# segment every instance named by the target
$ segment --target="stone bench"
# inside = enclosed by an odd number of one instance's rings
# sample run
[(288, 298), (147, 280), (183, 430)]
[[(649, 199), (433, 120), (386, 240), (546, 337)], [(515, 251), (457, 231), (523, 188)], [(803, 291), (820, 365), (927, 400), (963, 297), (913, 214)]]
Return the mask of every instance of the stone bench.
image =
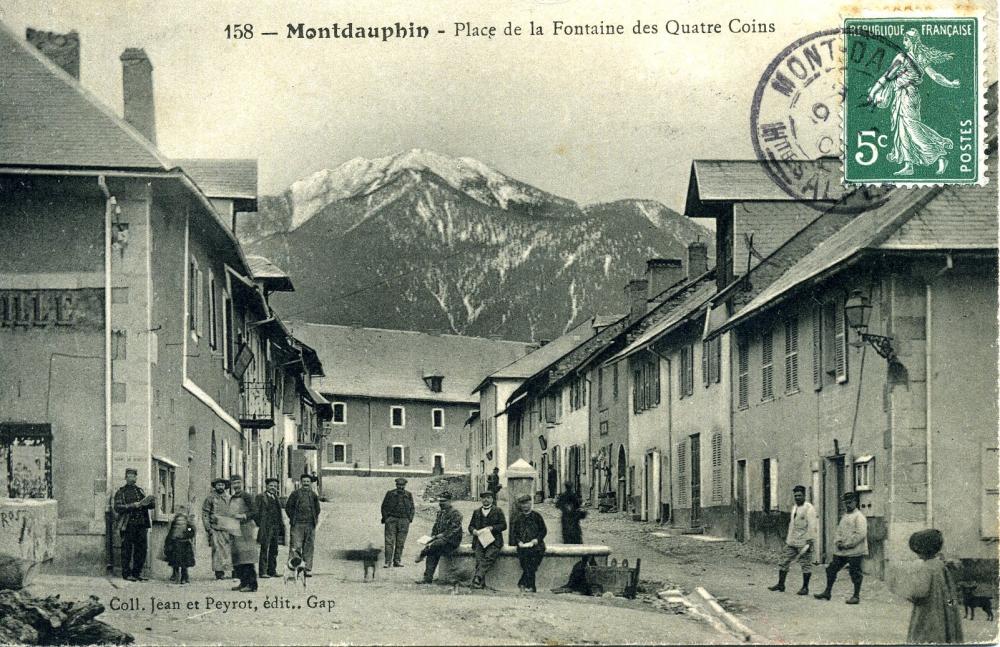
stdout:
[[(606, 564), (611, 551), (608, 546), (579, 544), (547, 544), (544, 558), (536, 574), (536, 587), (539, 592), (546, 591), (566, 584), (573, 566), (584, 557), (592, 557), (597, 564)], [(471, 544), (462, 544), (452, 554), (441, 559), (435, 579), (443, 583), (470, 582), (474, 572), (475, 560)], [(505, 545), (497, 561), (486, 577), (486, 585), (493, 589), (504, 591), (517, 591), (520, 577), (522, 572), (517, 558), (516, 547)]]

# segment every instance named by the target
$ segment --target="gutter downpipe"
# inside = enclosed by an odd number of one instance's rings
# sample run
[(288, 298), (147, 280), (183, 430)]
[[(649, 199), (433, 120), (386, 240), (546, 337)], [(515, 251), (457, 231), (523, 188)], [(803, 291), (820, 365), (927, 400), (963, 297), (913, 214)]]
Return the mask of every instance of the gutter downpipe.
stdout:
[(111, 195), (104, 175), (98, 175), (97, 180), (98, 185), (105, 198), (104, 231), (104, 338), (105, 365), (104, 376), (105, 434), (106, 468), (106, 556), (107, 572), (113, 572), (113, 512), (110, 502), (112, 474), (111, 393), (112, 368), (111, 363), (111, 231), (112, 212), (117, 205), (116, 198)]

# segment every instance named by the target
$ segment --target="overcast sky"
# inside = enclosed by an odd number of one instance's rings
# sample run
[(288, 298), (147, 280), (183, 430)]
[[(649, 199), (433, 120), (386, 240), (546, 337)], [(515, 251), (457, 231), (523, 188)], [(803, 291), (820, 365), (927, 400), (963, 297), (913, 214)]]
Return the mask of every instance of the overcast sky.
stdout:
[[(668, 2), (399, 2), (335, 1), (319, 2), (89, 1), (2, 0), (0, 20), (22, 36), (26, 27), (81, 33), (83, 84), (121, 113), (120, 52), (128, 46), (144, 47), (153, 62), (159, 146), (170, 157), (256, 157), (260, 162), (262, 193), (279, 193), (294, 180), (355, 157), (378, 157), (417, 147), (479, 159), (520, 180), (583, 203), (624, 198), (651, 198), (681, 210), (692, 158), (749, 158), (754, 154), (749, 138), (750, 103), (756, 84), (770, 60), (797, 37), (838, 25), (837, 2), (714, 2), (674, 0)], [(384, 25), (397, 21), (431, 26), (429, 39), (388, 42), (284, 39), (287, 23)], [(453, 23), (493, 24), (500, 32), (508, 20), (526, 27), (531, 19), (545, 27), (544, 37), (453, 38)], [(624, 23), (625, 36), (556, 37), (550, 34), (551, 21)], [(721, 35), (664, 35), (665, 21), (722, 23)], [(226, 22), (254, 23), (256, 31), (278, 31), (281, 36), (241, 41), (225, 39)], [(726, 26), (732, 18), (775, 25), (773, 34), (731, 34)], [(660, 26), (658, 35), (632, 36), (631, 27), (639, 19)]]

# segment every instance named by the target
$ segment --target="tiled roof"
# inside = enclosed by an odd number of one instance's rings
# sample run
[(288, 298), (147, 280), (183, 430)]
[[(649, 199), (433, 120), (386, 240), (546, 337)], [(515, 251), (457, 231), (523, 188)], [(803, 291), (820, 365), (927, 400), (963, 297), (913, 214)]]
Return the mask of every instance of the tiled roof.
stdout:
[(256, 200), (258, 187), (257, 183), (258, 167), (256, 159), (180, 159), (174, 160), (175, 164), (191, 177), (206, 196), (213, 198), (245, 199)]
[(992, 177), (990, 183), (984, 187), (960, 187), (950, 186), (943, 189), (938, 196), (899, 227), (879, 248), (885, 249), (906, 250), (937, 249), (969, 249), (996, 248), (998, 233), (997, 204), (998, 198), (996, 181)]
[[(407, 400), (425, 400), (456, 403), (476, 403), (478, 398), (470, 394), (484, 377), (527, 353), (531, 346), (527, 343), (451, 335), (435, 335), (419, 332), (319, 324), (297, 323), (292, 326), (295, 337), (315, 348), (325, 369), (326, 376), (314, 380), (313, 385), (321, 393), (331, 396), (357, 396)], [(443, 375), (442, 392), (432, 392), (422, 378), (429, 374)]]
[[(779, 186), (766, 170), (766, 163), (758, 160), (695, 160), (692, 164), (685, 214), (695, 217), (701, 209), (701, 202), (784, 201), (799, 201)], [(840, 170), (839, 161), (829, 159), (798, 162), (804, 167), (814, 167), (812, 172), (825, 174)], [(840, 185), (832, 182), (828, 190), (832, 192), (838, 189)], [(841, 197), (834, 194), (834, 199)]]
[(249, 270), (254, 279), (263, 283), (269, 289), (279, 291), (294, 291), (294, 287), (288, 274), (283, 270), (268, 259), (262, 256), (252, 255), (248, 255), (246, 258)]
[(475, 388), (476, 392), (492, 379), (527, 379), (541, 371), (585, 341), (595, 335), (594, 321), (589, 318), (565, 334), (492, 373)]
[(148, 140), (89, 93), (73, 78), (0, 22), (0, 156), (0, 166), (29, 166), (167, 170), (174, 166)]

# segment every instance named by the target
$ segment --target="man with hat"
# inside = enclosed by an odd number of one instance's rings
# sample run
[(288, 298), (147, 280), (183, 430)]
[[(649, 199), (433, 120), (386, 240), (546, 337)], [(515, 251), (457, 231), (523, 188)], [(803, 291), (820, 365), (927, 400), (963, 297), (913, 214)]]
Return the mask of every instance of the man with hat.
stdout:
[(229, 533), (220, 526), (220, 518), (228, 516), (228, 500), (226, 493), (230, 483), (224, 478), (218, 476), (212, 480), (212, 490), (203, 502), (202, 511), (202, 519), (212, 552), (212, 567), (217, 580), (224, 579), (226, 572), (232, 569), (231, 541)]
[[(475, 572), (470, 586), (480, 589), (485, 588), (485, 577), (496, 561), (504, 544), (503, 539), (503, 531), (507, 529), (507, 522), (504, 514), (495, 503), (495, 494), (490, 491), (483, 491), (480, 496), (482, 506), (474, 511), (468, 529), (473, 538), (472, 544), (475, 560)], [(481, 536), (480, 532), (489, 529), (489, 534), (485, 533)]]
[(118, 527), (121, 539), (122, 577), (129, 581), (147, 581), (142, 575), (147, 553), (148, 535), (151, 524), (148, 511), (154, 508), (154, 497), (146, 495), (140, 487), (136, 485), (137, 469), (127, 468), (125, 472), (125, 484), (115, 492), (113, 503), (114, 512), (118, 515)]
[(461, 513), (452, 507), (452, 495), (446, 491), (438, 497), (439, 509), (432, 528), (430, 541), (423, 548), (416, 559), (416, 563), (426, 560), (424, 577), (416, 583), (428, 584), (432, 582), (440, 558), (453, 552), (460, 544), (463, 534)]
[(318, 495), (312, 489), (313, 476), (305, 472), (300, 478), (300, 485), (288, 498), (285, 508), (290, 524), (290, 549), (295, 549), (305, 562), (305, 577), (311, 577), (313, 562), (315, 531), (320, 513), (320, 503)]
[(244, 592), (256, 592), (258, 587), (255, 566), (259, 560), (259, 548), (257, 544), (257, 528), (256, 524), (257, 514), (256, 503), (253, 496), (243, 489), (243, 478), (238, 474), (233, 474), (229, 480), (232, 492), (228, 505), (229, 516), (239, 521), (239, 531), (232, 533), (232, 558), (234, 575), (239, 578), (240, 584), (232, 589)]
[(794, 505), (792, 509), (784, 548), (779, 562), (778, 583), (768, 588), (769, 590), (783, 592), (785, 588), (785, 580), (792, 561), (798, 561), (802, 572), (803, 581), (801, 589), (796, 594), (801, 595), (808, 595), (813, 553), (818, 531), (817, 515), (811, 503), (805, 500), (806, 488), (802, 485), (796, 485), (793, 489)]
[(846, 600), (846, 604), (859, 604), (860, 591), (863, 578), (862, 561), (868, 552), (867, 535), (867, 522), (865, 517), (857, 508), (857, 493), (848, 492), (843, 495), (845, 511), (839, 522), (836, 530), (834, 556), (826, 570), (827, 580), (825, 590), (813, 596), (818, 599), (830, 600), (833, 585), (840, 570), (847, 566), (854, 588), (853, 595)]
[(277, 577), (277, 559), (279, 540), (284, 535), (284, 527), (282, 507), (278, 497), (278, 491), (279, 479), (273, 477), (265, 478), (265, 492), (257, 496), (256, 503), (258, 518), (258, 531), (257, 540), (260, 546), (260, 553), (258, 567), (259, 578)]
[(395, 478), (395, 488), (386, 492), (381, 505), (381, 522), (384, 526), (384, 569), (393, 566), (400, 568), (404, 545), (408, 532), (409, 526), (413, 519), (415, 509), (412, 494), (404, 488), (408, 481), (404, 478)]
[(517, 553), (522, 572), (518, 585), (521, 591), (536, 592), (535, 576), (545, 553), (544, 539), (547, 533), (547, 527), (541, 515), (532, 509), (532, 497), (526, 493), (517, 499), (518, 509), (512, 518), (510, 532), (510, 540), (517, 548)]

